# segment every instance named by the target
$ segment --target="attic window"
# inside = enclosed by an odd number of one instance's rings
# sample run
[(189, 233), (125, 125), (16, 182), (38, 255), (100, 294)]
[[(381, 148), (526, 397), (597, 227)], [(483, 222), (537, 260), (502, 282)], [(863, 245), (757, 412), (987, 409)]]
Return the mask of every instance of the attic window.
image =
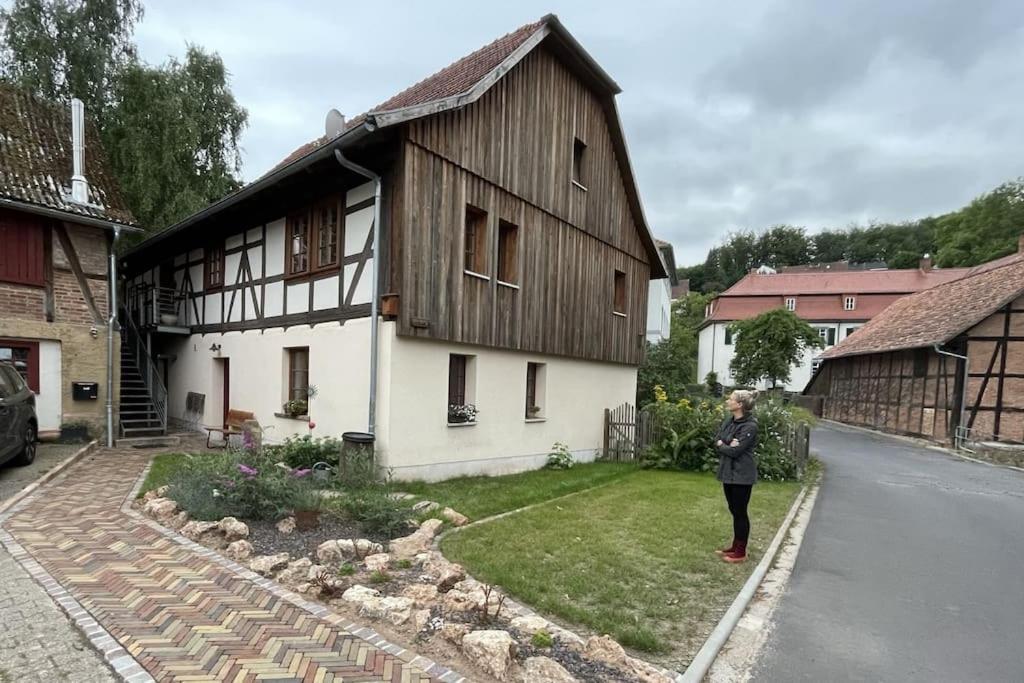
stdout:
[(499, 223), (498, 258), (498, 280), (503, 283), (514, 284), (518, 282), (517, 250), (518, 238), (518, 226), (502, 219)]
[(586, 144), (578, 138), (574, 138), (573, 153), (572, 179), (574, 183), (585, 190), (584, 183), (585, 178), (584, 173), (584, 161), (586, 149)]
[(627, 298), (626, 291), (626, 276), (624, 272), (616, 270), (614, 273), (614, 289), (613, 312), (624, 317), (626, 313)]
[(486, 266), (487, 230), (487, 212), (467, 204), (465, 214), (465, 242), (464, 246), (465, 260), (464, 269), (471, 273), (484, 275)]
[(844, 299), (844, 311), (851, 311), (855, 310), (856, 302), (856, 298), (853, 296), (845, 296)]
[(791, 311), (796, 311), (796, 297), (787, 297), (785, 300), (785, 304), (786, 310)]

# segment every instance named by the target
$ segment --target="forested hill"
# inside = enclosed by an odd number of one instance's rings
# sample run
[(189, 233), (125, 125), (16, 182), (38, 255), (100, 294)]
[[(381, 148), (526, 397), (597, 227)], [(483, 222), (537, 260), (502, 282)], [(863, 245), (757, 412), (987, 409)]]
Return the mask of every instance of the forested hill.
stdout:
[(730, 287), (752, 269), (764, 264), (773, 267), (847, 261), (854, 263), (884, 262), (891, 268), (917, 267), (922, 254), (931, 254), (940, 267), (973, 266), (1011, 253), (1017, 249), (1019, 236), (1024, 230), (1024, 177), (1006, 183), (976, 198), (960, 210), (936, 217), (928, 217), (900, 223), (877, 223), (845, 229), (826, 229), (811, 233), (804, 227), (777, 225), (760, 232), (744, 231), (732, 233), (719, 245), (710, 250), (704, 263), (679, 269), (679, 277), (689, 279), (691, 291), (718, 292)]

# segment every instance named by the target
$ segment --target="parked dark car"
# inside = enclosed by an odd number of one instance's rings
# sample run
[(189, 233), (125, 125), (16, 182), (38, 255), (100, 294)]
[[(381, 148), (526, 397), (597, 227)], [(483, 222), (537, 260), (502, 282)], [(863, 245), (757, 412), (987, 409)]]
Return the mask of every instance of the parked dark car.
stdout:
[(27, 465), (33, 462), (36, 452), (36, 442), (38, 430), (38, 424), (35, 407), (35, 396), (12, 364), (0, 361), (0, 464), (10, 461), (17, 465)]

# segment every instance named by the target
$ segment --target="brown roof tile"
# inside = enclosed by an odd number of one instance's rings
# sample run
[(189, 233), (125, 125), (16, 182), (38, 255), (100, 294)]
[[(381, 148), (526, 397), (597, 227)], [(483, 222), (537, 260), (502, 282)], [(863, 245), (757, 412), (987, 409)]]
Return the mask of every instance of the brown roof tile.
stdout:
[(1024, 291), (1024, 253), (974, 268), (964, 277), (898, 300), (859, 330), (822, 355), (825, 359), (924, 347), (945, 343), (975, 325)]
[(969, 270), (965, 268), (923, 270), (917, 269), (885, 270), (858, 270), (815, 272), (780, 273), (764, 275), (755, 273), (749, 274), (723, 293), (722, 296), (745, 295), (776, 295), (841, 294), (894, 293), (908, 293), (920, 291), (965, 276)]
[(14, 86), (0, 83), (0, 197), (20, 202), (133, 226), (134, 220), (120, 192), (119, 187), (110, 169), (95, 125), (87, 119), (85, 141), (85, 173), (89, 186), (88, 205), (75, 203), (69, 200), (72, 171), (72, 151), (70, 106), (48, 102)]

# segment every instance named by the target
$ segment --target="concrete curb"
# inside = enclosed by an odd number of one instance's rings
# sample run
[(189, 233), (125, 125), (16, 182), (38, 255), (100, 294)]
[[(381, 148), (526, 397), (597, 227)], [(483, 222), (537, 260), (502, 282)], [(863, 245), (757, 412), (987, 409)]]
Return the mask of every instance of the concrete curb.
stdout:
[(804, 485), (775, 536), (758, 565), (748, 579), (734, 601), (678, 681), (685, 683), (698, 683), (704, 680), (719, 653), (730, 637), (768, 572), (782, 543), (788, 534), (799, 509), (808, 493), (814, 485)]
[(924, 439), (878, 431), (869, 428), (837, 422), (831, 420), (821, 419), (820, 422), (834, 428), (841, 430), (849, 430), (878, 436), (908, 443), (925, 449), (944, 453), (970, 462), (1024, 473), (1024, 468), (1020, 467), (987, 461), (965, 455), (953, 449), (937, 445)]
[(0, 516), (25, 498), (29, 496), (41, 486), (51, 480), (72, 464), (99, 447), (99, 440), (93, 440), (80, 449), (11, 497), (0, 504)]

